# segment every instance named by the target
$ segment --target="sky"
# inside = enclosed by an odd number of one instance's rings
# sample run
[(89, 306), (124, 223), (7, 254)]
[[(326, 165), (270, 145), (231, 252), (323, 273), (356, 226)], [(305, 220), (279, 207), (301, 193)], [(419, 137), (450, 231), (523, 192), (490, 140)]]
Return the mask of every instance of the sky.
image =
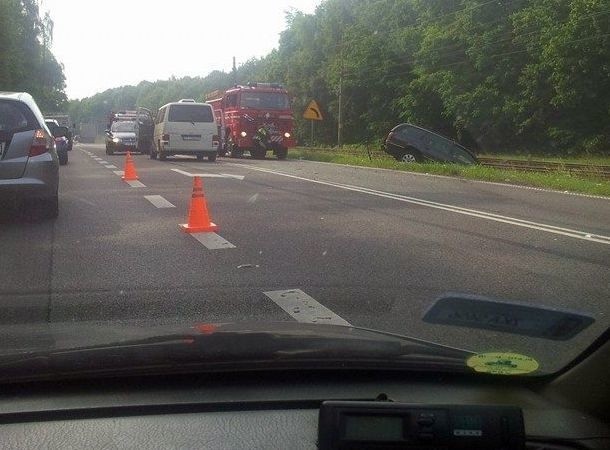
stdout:
[(217, 0), (176, 0), (159, 2), (151, 0), (41, 0), (41, 14), (48, 10), (54, 23), (52, 50), (59, 62), (63, 64), (67, 87), (66, 92), (70, 99), (87, 97), (113, 87), (138, 84), (142, 80), (152, 81), (185, 76), (204, 76), (214, 70), (230, 71), (234, 55), (238, 65), (253, 57), (262, 57), (278, 46), (279, 34), (285, 27), (286, 12), (293, 9), (312, 14), (322, 0)]

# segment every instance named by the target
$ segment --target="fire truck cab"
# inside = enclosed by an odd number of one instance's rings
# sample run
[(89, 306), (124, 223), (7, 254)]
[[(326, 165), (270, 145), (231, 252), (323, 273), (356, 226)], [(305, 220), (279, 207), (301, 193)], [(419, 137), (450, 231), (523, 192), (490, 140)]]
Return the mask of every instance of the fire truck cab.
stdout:
[(272, 151), (279, 159), (285, 159), (289, 148), (295, 145), (293, 134), (293, 115), (287, 91), (280, 84), (272, 83), (250, 83), (244, 86), (238, 85), (224, 92), (216, 91), (206, 95), (207, 103), (212, 104), (217, 120), (218, 130), (221, 140), (218, 154), (241, 158), (246, 150), (254, 158), (263, 159), (268, 151)]

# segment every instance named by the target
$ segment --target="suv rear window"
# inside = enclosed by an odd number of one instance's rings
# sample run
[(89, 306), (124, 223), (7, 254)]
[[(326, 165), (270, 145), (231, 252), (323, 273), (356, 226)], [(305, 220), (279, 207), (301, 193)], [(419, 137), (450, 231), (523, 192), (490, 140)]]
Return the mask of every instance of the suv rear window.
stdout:
[(13, 134), (17, 132), (32, 130), (39, 128), (39, 126), (34, 116), (27, 106), (20, 102), (7, 100), (0, 100), (0, 135), (4, 136)]
[(212, 110), (209, 105), (194, 105), (171, 105), (169, 111), (168, 122), (214, 122)]

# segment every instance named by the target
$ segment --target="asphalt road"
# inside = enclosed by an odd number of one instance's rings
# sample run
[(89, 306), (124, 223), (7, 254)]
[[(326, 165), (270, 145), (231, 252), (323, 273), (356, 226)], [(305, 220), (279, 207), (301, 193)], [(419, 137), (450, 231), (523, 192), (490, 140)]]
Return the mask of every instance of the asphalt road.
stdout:
[[(60, 214), (56, 220), (35, 222), (5, 216), (0, 222), (1, 273), (0, 292), (0, 323), (5, 325), (91, 321), (142, 323), (153, 321), (197, 322), (317, 320), (321, 323), (344, 320), (354, 325), (399, 333), (475, 351), (526, 348), (551, 367), (569, 360), (609, 326), (610, 254), (610, 201), (606, 199), (440, 177), (309, 162), (220, 158), (215, 164), (180, 157), (163, 162), (149, 160), (146, 155), (133, 155), (143, 187), (130, 187), (114, 172), (123, 168), (124, 155), (105, 156), (103, 146), (78, 144), (71, 153), (69, 165), (61, 167)], [(571, 309), (593, 316), (597, 322), (568, 343), (513, 336), (502, 333), (424, 323), (420, 318), (439, 296), (447, 292), (460, 292), (537, 305)], [(235, 248), (209, 249), (191, 235), (179, 231), (178, 224), (185, 221), (192, 190), (191, 174), (203, 174), (205, 192), (212, 219), (221, 227), (217, 234)], [(290, 295), (308, 295), (314, 313), (284, 308), (268, 292), (294, 290)]]

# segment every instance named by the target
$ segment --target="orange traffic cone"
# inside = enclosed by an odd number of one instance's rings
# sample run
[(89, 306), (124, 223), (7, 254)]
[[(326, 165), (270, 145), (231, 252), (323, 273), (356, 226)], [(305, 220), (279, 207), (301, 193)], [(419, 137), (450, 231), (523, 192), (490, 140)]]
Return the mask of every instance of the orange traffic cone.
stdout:
[(126, 155), (124, 170), (124, 174), (121, 178), (125, 181), (133, 181), (138, 180), (138, 177), (135, 166), (129, 150)]
[(180, 226), (184, 232), (190, 233), (205, 232), (213, 232), (218, 230), (218, 226), (211, 222), (208, 211), (203, 189), (203, 184), (201, 178), (196, 175), (193, 179), (193, 186), (192, 199), (190, 204), (189, 215), (187, 224), (180, 224)]

